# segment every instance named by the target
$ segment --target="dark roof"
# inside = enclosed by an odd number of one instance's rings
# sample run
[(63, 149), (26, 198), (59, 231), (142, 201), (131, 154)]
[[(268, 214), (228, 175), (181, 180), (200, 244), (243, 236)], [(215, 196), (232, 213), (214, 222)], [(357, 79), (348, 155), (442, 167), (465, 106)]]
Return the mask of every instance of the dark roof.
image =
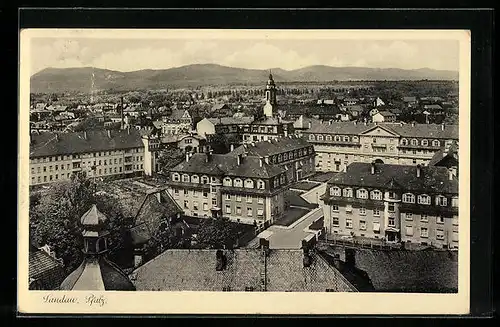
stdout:
[(35, 133), (31, 134), (30, 157), (37, 157), (72, 154), (84, 153), (101, 151), (125, 149), (143, 147), (140, 132), (135, 129), (130, 130), (110, 131), (111, 138), (108, 136), (108, 132), (102, 130), (86, 131), (86, 139), (83, 132), (58, 133), (46, 132), (38, 134)]
[(169, 119), (174, 120), (178, 120), (183, 119), (183, 116), (187, 110), (181, 109), (174, 109), (169, 117)]
[(165, 252), (132, 272), (130, 276), (139, 291), (222, 291), (225, 287), (233, 291), (244, 291), (250, 287), (255, 291), (263, 291), (261, 279), (261, 271), (266, 271), (266, 291), (316, 291), (323, 292), (327, 289), (332, 289), (336, 291), (357, 291), (354, 287), (332, 266), (315, 252), (311, 252), (311, 264), (308, 268), (303, 266), (303, 249), (290, 249), (270, 250), (266, 261), (262, 260), (263, 253), (261, 249), (246, 249), (224, 250), (223, 254), (226, 259), (226, 267), (221, 271), (216, 270), (217, 261), (216, 256), (216, 250), (166, 250)]
[(242, 159), (241, 164), (238, 165), (236, 155), (226, 154), (212, 154), (210, 159), (207, 163), (207, 154), (199, 153), (194, 153), (187, 163), (185, 160), (175, 167), (171, 169), (171, 171), (182, 172), (187, 172), (200, 174), (215, 175), (221, 176), (225, 175), (230, 176), (235, 176), (259, 178), (269, 178), (280, 174), (284, 172), (282, 168), (262, 162), (262, 166), (260, 166), (259, 157), (249, 155)]
[(291, 190), (287, 190), (285, 193), (285, 199), (290, 205), (303, 208), (307, 208), (311, 209), (319, 207), (318, 206), (317, 204), (311, 203), (307, 201), (302, 197), (301, 196), (302, 193), (298, 191)]
[(228, 154), (233, 156), (244, 153), (246, 150), (248, 153), (248, 155), (253, 155), (263, 157), (268, 156), (304, 148), (308, 148), (312, 145), (303, 138), (293, 137), (283, 137), (275, 140), (263, 141), (253, 143), (253, 145), (241, 145)]
[(266, 117), (264, 118), (259, 120), (255, 120), (250, 124), (265, 125), (280, 125), (285, 122), (282, 122), (277, 119), (278, 118), (271, 117)]
[(207, 119), (215, 125), (232, 125), (249, 124), (253, 122), (255, 118), (251, 117), (237, 117), (239, 118), (231, 117), (223, 117), (219, 118), (209, 118)]
[(430, 166), (438, 166), (443, 162), (446, 160), (451, 159), (453, 163), (454, 162), (458, 164), (458, 146), (455, 141), (453, 142), (452, 142), (448, 148), (444, 147), (440, 150), (434, 154), (434, 155), (431, 159), (428, 164)]
[(376, 126), (379, 126), (403, 137), (418, 137), (431, 138), (458, 139), (458, 125), (448, 125), (444, 126), (437, 124), (398, 124), (368, 123), (365, 125), (364, 123), (344, 122), (336, 122), (334, 121), (330, 123), (313, 124), (311, 129), (304, 131), (304, 133), (313, 133), (358, 135), (372, 129)]
[(117, 266), (103, 256), (97, 257), (89, 257), (85, 258), (81, 265), (67, 277), (60, 285), (59, 290), (101, 290), (124, 291), (135, 291), (135, 286), (130, 281), (125, 273)]
[(407, 96), (409, 97), (403, 97), (403, 101), (406, 102), (413, 102), (417, 101), (416, 97), (412, 96)]
[[(162, 221), (169, 221), (169, 219), (183, 212), (182, 210), (166, 191), (159, 191), (157, 192), (152, 192), (147, 195), (142, 204), (135, 217), (134, 227), (131, 230), (131, 234), (134, 244), (141, 244), (147, 242), (153, 236), (160, 226)], [(158, 201), (158, 197), (160, 197), (160, 201)]]
[(374, 188), (380, 187), (391, 188), (397, 188), (401, 187), (403, 191), (415, 191), (422, 192), (458, 194), (458, 181), (455, 176), (451, 181), (449, 178), (449, 171), (446, 167), (426, 166), (420, 167), (421, 171), (420, 177), (417, 177), (417, 166), (386, 164), (375, 164), (375, 173), (371, 174), (371, 163), (351, 163), (347, 168), (347, 172), (339, 172), (327, 183), (338, 185), (347, 185)]
[(214, 111), (219, 110), (225, 108), (229, 109), (229, 106), (228, 105), (224, 103), (219, 103), (221, 104), (215, 104), (211, 109), (211, 111)]
[(48, 290), (56, 289), (65, 277), (66, 275), (62, 264), (54, 258), (44, 251), (37, 248), (34, 245), (30, 244), (29, 255), (29, 280), (35, 282), (43, 289)]
[(429, 105), (424, 105), (423, 108), (424, 110), (428, 109), (435, 110), (442, 110), (442, 107), (440, 105), (436, 104), (433, 104)]

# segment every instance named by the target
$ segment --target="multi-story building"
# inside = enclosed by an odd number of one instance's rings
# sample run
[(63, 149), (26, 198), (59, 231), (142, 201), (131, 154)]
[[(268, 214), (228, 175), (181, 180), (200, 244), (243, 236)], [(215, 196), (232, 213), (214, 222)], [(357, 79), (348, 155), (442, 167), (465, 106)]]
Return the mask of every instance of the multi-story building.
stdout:
[(250, 124), (254, 121), (254, 117), (241, 117), (237, 118), (231, 117), (221, 117), (219, 118), (205, 118), (197, 123), (196, 130), (198, 134), (205, 137), (211, 135), (219, 134), (235, 136), (241, 135), (242, 131), (241, 128), (245, 125)]
[(140, 174), (143, 170), (144, 145), (139, 131), (131, 129), (116, 131), (92, 131), (68, 133), (32, 133), (30, 139), (30, 185), (37, 185), (60, 181), (69, 180), (72, 174), (78, 172), (84, 172), (90, 177), (119, 176), (130, 176)]
[(284, 121), (278, 117), (264, 117), (266, 118), (259, 119), (247, 124), (241, 126), (242, 134), (242, 139), (243, 143), (248, 143), (262, 141), (266, 141), (272, 139), (277, 139), (281, 137), (286, 137), (294, 133), (293, 125), (294, 121)]
[(327, 184), (327, 190), (323, 197), (324, 205), (324, 222), (327, 234), (335, 234), (384, 239), (389, 242), (407, 242), (424, 244), (444, 248), (458, 248), (458, 180), (453, 170), (444, 167), (432, 166), (416, 166), (368, 163), (351, 163), (346, 171), (337, 173)]
[(242, 223), (263, 225), (271, 224), (282, 216), (285, 209), (284, 195), (289, 183), (285, 169), (269, 163), (267, 158), (261, 157), (248, 153), (243, 153), (236, 155), (220, 154), (206, 153), (186, 154), (186, 160), (170, 170), (170, 180), (167, 184), (169, 193), (172, 197), (183, 209), (185, 215), (198, 217), (223, 216)]
[(316, 170), (321, 171), (341, 171), (352, 162), (376, 162), (391, 164), (414, 165), (419, 164), (426, 165), (432, 159), (433, 155), (450, 142), (458, 140), (458, 125), (452, 125), (387, 123), (375, 123), (369, 124), (353, 122), (334, 122), (330, 121), (317, 124), (310, 124), (310, 128), (301, 132), (304, 138), (314, 145), (316, 153)]
[(266, 162), (283, 168), (287, 173), (288, 180), (293, 182), (315, 174), (315, 165), (314, 161), (315, 155), (313, 146), (305, 140), (290, 134), (289, 137), (275, 139), (242, 145), (228, 154), (233, 155), (238, 155), (246, 152), (250, 155), (259, 156), (265, 158)]
[(164, 135), (169, 134), (181, 134), (190, 132), (193, 128), (193, 120), (191, 116), (187, 110), (181, 110), (177, 109), (172, 111), (172, 113), (169, 117), (164, 116), (162, 120), (162, 124), (161, 128)]

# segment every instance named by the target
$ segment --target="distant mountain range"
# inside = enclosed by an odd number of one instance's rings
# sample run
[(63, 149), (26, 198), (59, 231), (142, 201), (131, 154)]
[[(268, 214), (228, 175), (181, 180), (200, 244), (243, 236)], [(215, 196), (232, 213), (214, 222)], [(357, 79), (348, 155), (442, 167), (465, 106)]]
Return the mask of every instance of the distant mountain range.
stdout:
[[(54, 68), (47, 68), (31, 76), (31, 92), (39, 93), (66, 92), (71, 91), (90, 92), (92, 85), (92, 75), (94, 75), (94, 90), (127, 90), (164, 89), (176, 87), (194, 87), (210, 85), (249, 84), (255, 85), (263, 84), (267, 81), (269, 70), (246, 69), (229, 67), (213, 64), (195, 64), (180, 67), (157, 70), (143, 70), (128, 72), (122, 72), (91, 67), (58, 69)], [(271, 69), (276, 83), (285, 82), (320, 82), (366, 80), (370, 81), (379, 80), (458, 80), (458, 71), (435, 70), (426, 68), (410, 70), (390, 68), (336, 67), (316, 65), (289, 71), (278, 68)]]

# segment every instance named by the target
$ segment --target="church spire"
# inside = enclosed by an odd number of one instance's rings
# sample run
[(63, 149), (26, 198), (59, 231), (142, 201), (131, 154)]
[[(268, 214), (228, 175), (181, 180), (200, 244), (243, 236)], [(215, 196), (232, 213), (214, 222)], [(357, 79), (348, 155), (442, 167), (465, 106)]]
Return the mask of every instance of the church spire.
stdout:
[(272, 117), (273, 115), (273, 108), (276, 104), (277, 103), (276, 98), (276, 89), (275, 82), (274, 82), (271, 70), (269, 70), (269, 78), (267, 82), (265, 93), (266, 99), (265, 97), (266, 103), (263, 109), (265, 117)]

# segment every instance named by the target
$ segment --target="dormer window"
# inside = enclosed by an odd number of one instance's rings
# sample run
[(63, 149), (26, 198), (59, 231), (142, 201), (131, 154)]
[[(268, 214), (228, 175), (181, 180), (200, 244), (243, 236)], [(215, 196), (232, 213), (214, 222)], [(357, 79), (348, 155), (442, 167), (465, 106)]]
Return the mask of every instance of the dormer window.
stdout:
[(412, 139), (411, 141), (411, 145), (415, 146), (418, 145), (418, 140), (416, 139)]
[(208, 177), (204, 175), (204, 177), (203, 175), (201, 179), (202, 183), (203, 184), (208, 184), (209, 180), (209, 179)]
[(309, 140), (314, 141), (315, 140), (315, 136), (312, 134), (309, 135)]
[(265, 188), (265, 184), (264, 181), (260, 180), (258, 180), (257, 184), (257, 188), (259, 189), (263, 189)]
[(404, 138), (402, 139), (401, 140), (401, 145), (405, 145), (404, 146), (408, 145), (408, 140)]
[(378, 190), (373, 190), (371, 193), (371, 199), (376, 200), (381, 200), (382, 198), (382, 192)]
[(247, 188), (253, 188), (254, 186), (253, 180), (249, 179), (246, 179), (245, 182), (244, 187)]
[(223, 181), (223, 185), (226, 186), (232, 186), (232, 182), (231, 178), (227, 177), (225, 177)]
[(345, 188), (343, 191), (343, 196), (346, 197), (353, 197), (353, 190), (350, 188)]
[(189, 175), (185, 174), (183, 174), (182, 177), (182, 181), (185, 182), (189, 182), (190, 180), (190, 179)]
[(415, 201), (415, 196), (413, 194), (409, 193), (406, 193), (402, 195), (402, 202), (407, 203), (414, 203)]
[(330, 195), (333, 196), (341, 196), (341, 189), (339, 187), (335, 186), (334, 186), (330, 188)]
[(280, 177), (280, 182), (282, 185), (285, 184), (285, 176), (283, 173)]
[(318, 141), (323, 141), (323, 135), (318, 135), (317, 139), (318, 137)]
[(358, 142), (358, 137), (357, 136), (353, 136), (352, 140), (354, 141), (352, 142)]
[(177, 182), (180, 181), (180, 175), (178, 173), (174, 173), (173, 175), (172, 173), (172, 180)]
[(331, 141), (332, 140), (332, 136), (331, 135), (327, 135), (326, 137), (326, 141)]
[(281, 162), (282, 160), (282, 156), (280, 153), (278, 156), (278, 162)]
[(439, 147), (440, 146), (440, 142), (437, 140), (433, 140), (432, 145), (434, 147)]
[(428, 140), (425, 139), (421, 141), (421, 145), (424, 146), (428, 146)]
[(235, 180), (234, 178), (234, 186), (237, 187), (243, 187), (243, 183), (241, 179), (240, 178), (236, 178)]
[(430, 201), (430, 196), (423, 194), (425, 195), (419, 195), (417, 199), (419, 205), (420, 204), (430, 205), (431, 199)]
[(349, 142), (349, 137), (348, 136), (344, 136), (343, 139), (344, 142)]
[(357, 198), (363, 199), (367, 199), (368, 197), (368, 192), (364, 189), (358, 189), (357, 192)]
[(436, 205), (441, 206), (447, 206), (447, 198), (441, 195), (440, 195), (436, 197)]
[(334, 139), (335, 142), (339, 142), (341, 140), (340, 136), (336, 135), (335, 134)]
[(197, 175), (192, 175), (191, 178), (191, 182), (194, 183), (199, 183), (199, 176)]

